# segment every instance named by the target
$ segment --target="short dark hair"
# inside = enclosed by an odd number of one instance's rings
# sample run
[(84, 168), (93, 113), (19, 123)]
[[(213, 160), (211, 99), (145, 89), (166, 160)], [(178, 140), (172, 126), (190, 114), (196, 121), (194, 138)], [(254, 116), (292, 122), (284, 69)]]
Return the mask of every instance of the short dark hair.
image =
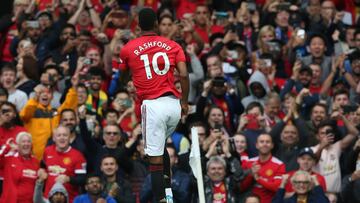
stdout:
[(75, 117), (76, 117), (76, 113), (73, 109), (67, 108), (65, 109), (63, 109), (60, 113), (60, 120), (62, 118), (64, 113), (67, 112), (72, 112)]
[(333, 96), (333, 100), (339, 95), (345, 94), (345, 96), (346, 94), (348, 98), (349, 97), (349, 93), (348, 90), (342, 88), (334, 92)]
[(337, 124), (335, 123), (337, 122), (331, 119), (326, 119), (322, 121), (321, 121), (319, 125), (318, 126), (318, 133), (320, 129), (326, 126), (329, 126), (333, 128), (334, 131), (335, 129)]
[(60, 67), (58, 65), (54, 64), (49, 64), (45, 66), (43, 70), (43, 74), (44, 73), (48, 70), (53, 69), (57, 71), (59, 73), (57, 74), (62, 74), (60, 70)]
[(171, 20), (172, 21), (174, 21), (174, 19), (171, 15), (167, 14), (165, 14), (160, 17), (159, 18), (159, 24), (163, 19), (167, 18)]
[(108, 109), (105, 113), (105, 117), (110, 113), (114, 113), (118, 116), (119, 116), (119, 112), (114, 109), (110, 109), (112, 108)]
[(77, 87), (78, 88), (84, 88), (86, 90), (87, 96), (89, 93), (88, 89), (84, 83), (79, 83)]
[(92, 76), (100, 76), (102, 80), (105, 78), (105, 74), (103, 70), (101, 68), (97, 67), (92, 67), (88, 72), (89, 75)]
[(102, 183), (101, 178), (102, 177), (98, 174), (94, 173), (90, 173), (86, 175), (86, 179), (85, 184), (88, 184), (88, 182), (90, 178), (95, 178), (93, 177), (99, 178), (101, 183)]
[(360, 35), (360, 29), (356, 29), (353, 37), (355, 38), (359, 33)]
[(264, 112), (263, 106), (258, 102), (254, 102), (256, 101), (252, 102), (246, 107), (245, 112), (247, 113), (254, 108), (258, 107), (259, 108), (261, 113), (263, 114)]
[(262, 54), (261, 54), (259, 58), (262, 59), (270, 59), (273, 63), (274, 60), (273, 55), (269, 53), (264, 53)]
[(35, 81), (38, 81), (39, 79), (38, 65), (37, 61), (33, 56), (29, 55), (25, 55), (22, 57), (23, 61), (23, 71), (26, 76), (31, 79)]
[(309, 45), (314, 38), (318, 38), (322, 39), (322, 42), (323, 40), (325, 46), (327, 46), (327, 40), (325, 36), (323, 34), (319, 33), (315, 33), (311, 35), (308, 39), (308, 41)]
[(139, 13), (139, 27), (144, 31), (148, 31), (153, 30), (157, 21), (157, 17), (155, 12), (150, 8), (143, 8)]
[(7, 90), (4, 88), (0, 87), (0, 96), (6, 96), (7, 99), (9, 95)]
[(102, 164), (103, 160), (107, 158), (111, 158), (115, 160), (116, 164), (118, 164), (117, 158), (113, 155), (111, 154), (107, 154), (103, 155), (101, 159), (100, 164)]
[(15, 64), (9, 63), (5, 63), (1, 69), (0, 74), (1, 75), (6, 71), (11, 71), (15, 73), (15, 75), (17, 71), (14, 65)]
[(322, 103), (317, 103), (311, 108), (311, 112), (312, 112), (314, 108), (318, 106), (323, 108), (325, 111), (326, 112), (328, 112), (328, 106), (326, 104)]

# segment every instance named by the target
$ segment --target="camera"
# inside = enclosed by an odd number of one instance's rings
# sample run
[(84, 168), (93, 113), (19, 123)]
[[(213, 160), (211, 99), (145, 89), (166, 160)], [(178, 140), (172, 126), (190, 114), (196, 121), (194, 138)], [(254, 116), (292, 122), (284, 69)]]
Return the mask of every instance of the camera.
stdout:
[(346, 114), (350, 114), (348, 113), (355, 112), (356, 111), (358, 107), (354, 105), (344, 105), (340, 107), (343, 109), (343, 113)]
[(93, 60), (89, 58), (85, 58), (83, 62), (85, 65), (91, 65), (93, 61), (91, 61)]
[(255, 12), (256, 10), (256, 3), (253, 1), (248, 1), (247, 4), (248, 9), (250, 12), (251, 13)]
[(216, 146), (216, 150), (218, 155), (223, 154), (223, 152), (221, 142), (220, 140), (217, 140)]
[(327, 129), (325, 132), (327, 136), (334, 136), (334, 132), (333, 129)]
[(215, 77), (212, 82), (212, 85), (216, 87), (224, 87), (225, 85), (225, 79), (222, 77)]

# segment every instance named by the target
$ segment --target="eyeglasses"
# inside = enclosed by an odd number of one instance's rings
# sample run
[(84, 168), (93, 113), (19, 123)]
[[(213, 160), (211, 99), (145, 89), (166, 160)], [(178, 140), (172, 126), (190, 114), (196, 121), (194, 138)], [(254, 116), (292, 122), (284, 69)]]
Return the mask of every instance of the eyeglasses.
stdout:
[(294, 181), (294, 184), (298, 185), (303, 184), (301, 185), (306, 185), (310, 184), (310, 181)]
[(120, 134), (118, 133), (120, 132), (105, 132), (105, 134), (110, 136), (111, 135), (115, 136)]

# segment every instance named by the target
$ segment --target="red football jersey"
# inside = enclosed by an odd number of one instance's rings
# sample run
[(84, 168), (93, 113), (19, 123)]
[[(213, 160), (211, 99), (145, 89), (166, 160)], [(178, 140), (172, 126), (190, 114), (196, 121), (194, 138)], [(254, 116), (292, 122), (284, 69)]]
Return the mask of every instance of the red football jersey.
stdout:
[[(280, 160), (276, 158), (271, 156), (268, 160), (264, 162), (260, 162), (259, 157), (255, 157), (248, 160), (243, 167), (245, 169), (243, 170), (250, 169), (254, 163), (260, 164), (261, 168), (258, 173), (259, 174), (259, 178), (253, 187), (252, 192), (257, 195), (261, 197), (261, 203), (271, 203), (271, 201), (281, 182), (282, 175), (285, 174), (285, 165)], [(249, 188), (253, 180), (251, 173), (243, 181), (240, 187), (245, 189)]]
[(39, 161), (35, 157), (25, 158), (21, 156), (17, 153), (10, 152), (10, 146), (4, 144), (0, 152), (0, 165), (4, 165), (4, 177), (3, 190), (2, 195), (0, 199), (0, 203), (15, 203), (19, 202), (26, 203), (32, 203), (36, 179), (37, 179), (37, 171), (39, 168)]
[[(60, 152), (56, 151), (55, 145), (51, 145), (45, 149), (43, 160), (46, 166), (46, 170), (48, 174), (48, 178), (46, 182), (44, 194), (47, 197), (48, 194), (55, 182), (56, 177), (63, 174), (72, 177), (78, 174), (86, 174), (86, 163), (85, 159), (81, 153), (77, 150), (70, 147), (66, 152)], [(69, 194), (70, 203), (79, 192), (79, 187), (65, 182), (64, 186)]]
[(157, 98), (165, 93), (170, 92), (174, 94), (175, 96), (180, 97), (180, 93), (176, 89), (174, 83), (175, 80), (174, 75), (174, 70), (178, 62), (186, 62), (185, 55), (182, 49), (182, 47), (172, 40), (159, 36), (154, 33), (150, 33), (128, 42), (122, 49), (120, 53), (120, 69), (123, 70), (129, 68), (132, 73), (132, 77), (134, 85), (136, 88), (137, 95), (139, 100), (142, 101), (146, 99), (153, 99)]

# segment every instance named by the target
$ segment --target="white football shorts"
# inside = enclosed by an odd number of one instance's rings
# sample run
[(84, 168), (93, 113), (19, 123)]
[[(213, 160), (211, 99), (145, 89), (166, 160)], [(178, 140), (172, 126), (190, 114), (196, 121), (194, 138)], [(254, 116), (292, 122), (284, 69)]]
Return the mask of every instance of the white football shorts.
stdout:
[(181, 109), (180, 100), (173, 95), (160, 97), (152, 100), (144, 100), (141, 106), (142, 128), (142, 134), (144, 139), (145, 145), (145, 154), (152, 156), (159, 156), (163, 155), (166, 141), (166, 138), (171, 135), (177, 126), (179, 121), (181, 117)]

